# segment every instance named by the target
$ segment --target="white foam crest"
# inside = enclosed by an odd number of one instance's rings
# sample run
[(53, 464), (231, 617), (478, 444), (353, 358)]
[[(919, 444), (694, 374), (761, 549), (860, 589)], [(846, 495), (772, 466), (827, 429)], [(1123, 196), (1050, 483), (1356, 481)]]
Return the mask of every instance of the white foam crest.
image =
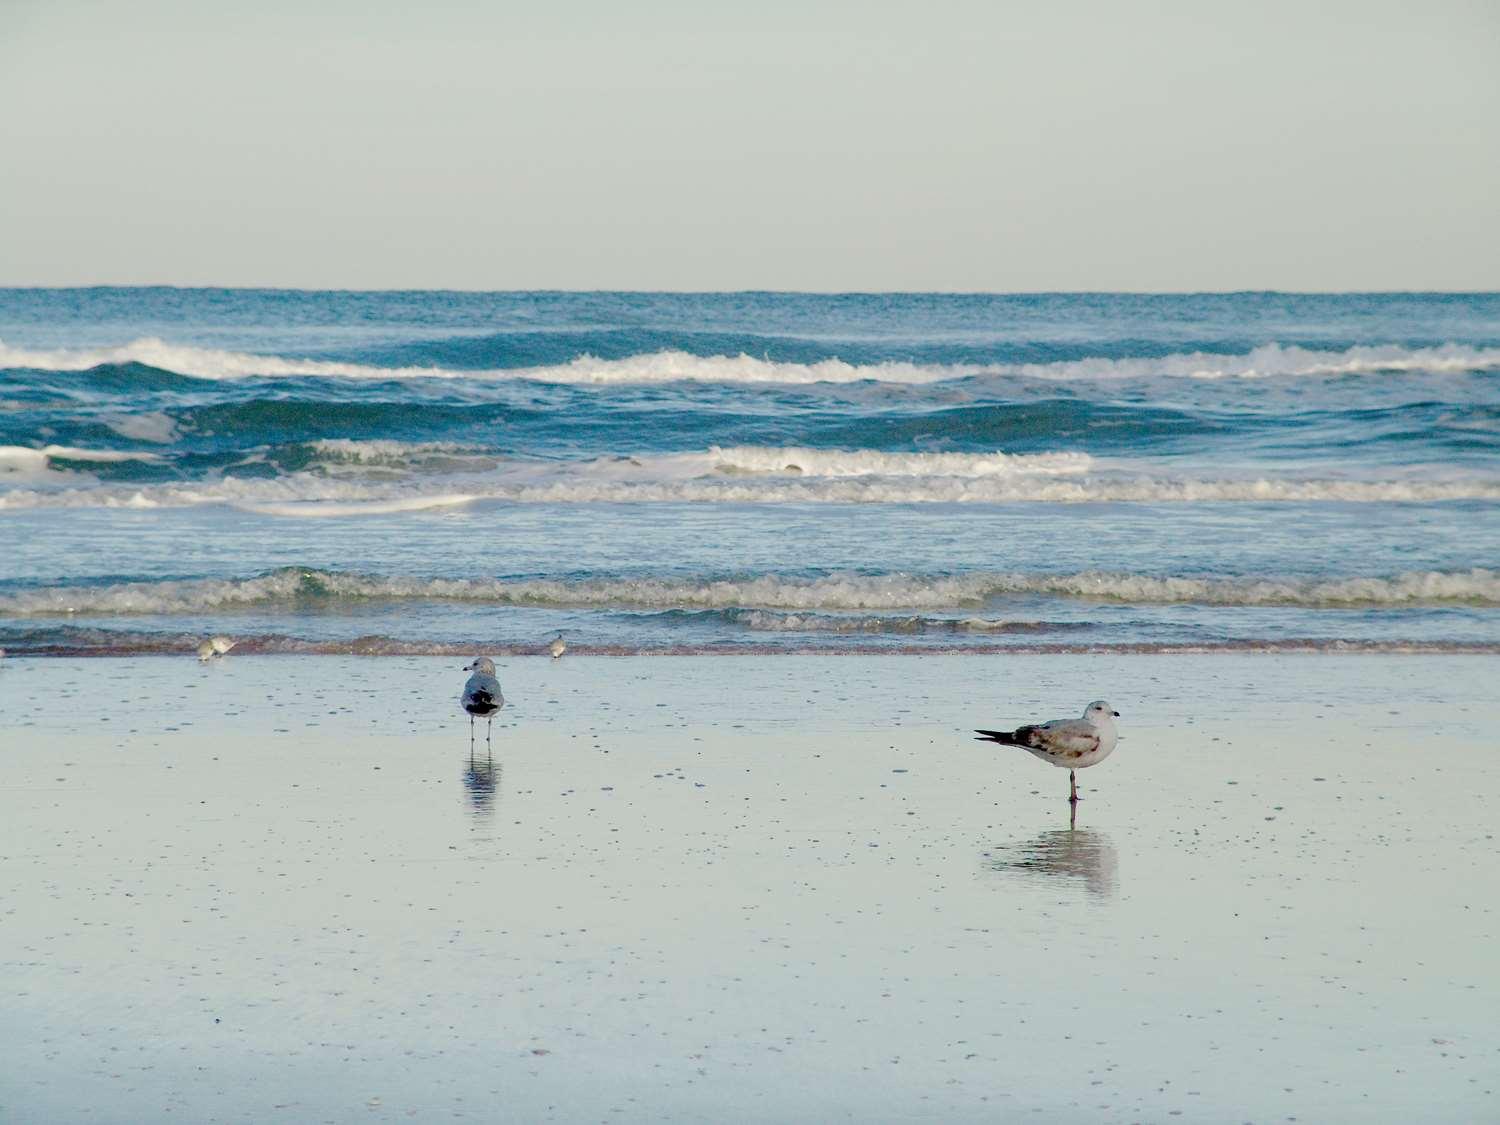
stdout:
[(473, 447), (453, 442), (410, 442), (387, 439), (320, 439), (310, 443), (310, 448), (322, 458), (369, 464), (404, 464), (422, 458), (472, 455), (479, 452)]
[[(1319, 607), (1327, 608), (1458, 603), (1500, 607), (1500, 572), (1480, 568), (1456, 572), (1410, 572), (1388, 577), (1343, 577), (1330, 579), (1155, 576), (1094, 571), (1059, 575), (990, 572), (951, 576), (837, 574), (816, 578), (794, 578), (772, 574), (720, 580), (654, 577), (579, 579), (472, 579), (377, 576), (288, 568), (248, 579), (201, 579), (30, 589), (0, 596), (0, 616), (99, 614), (184, 614), (271, 602), (373, 600), (444, 600), (502, 605), (682, 609), (790, 610), (794, 611), (963, 609), (1015, 594), (1125, 603)], [(963, 627), (971, 631), (1013, 631), (1022, 623), (970, 616)], [(751, 627), (778, 628), (775, 617), (744, 619)], [(817, 628), (801, 621), (787, 628)]]
[(1326, 376), (1416, 371), (1449, 373), (1500, 368), (1500, 349), (1449, 344), (1436, 347), (1410, 348), (1398, 346), (1356, 346), (1341, 350), (1327, 351), (1270, 343), (1242, 355), (1200, 352), (1172, 354), (1160, 357), (1094, 358), (989, 369), (1000, 374), (1017, 374), (1037, 378), (1087, 379), (1114, 379), (1162, 376), (1205, 379), (1289, 376)]
[(0, 474), (13, 474), (31, 476), (45, 475), (61, 481), (92, 480), (91, 476), (80, 478), (76, 475), (53, 467), (53, 460), (104, 463), (131, 461), (157, 461), (161, 459), (158, 454), (146, 452), (92, 449), (55, 445), (36, 448), (20, 446), (0, 446)]
[(16, 348), (0, 342), (0, 367), (79, 372), (104, 364), (137, 363), (201, 379), (302, 376), (378, 380), (432, 378), (534, 381), (565, 384), (646, 384), (670, 382), (757, 383), (798, 385), (871, 381), (900, 384), (923, 384), (982, 375), (1014, 375), (1034, 378), (1095, 380), (1162, 376), (1204, 378), (1287, 376), (1330, 376), (1397, 371), (1457, 372), (1500, 368), (1500, 349), (1450, 344), (1437, 347), (1357, 346), (1341, 350), (1323, 350), (1268, 344), (1243, 354), (1189, 353), (1116, 359), (1097, 357), (1048, 363), (924, 364), (897, 361), (854, 365), (836, 357), (808, 364), (772, 361), (743, 354), (703, 356), (671, 350), (607, 360), (584, 355), (563, 364), (527, 368), (466, 370), (427, 365), (394, 367), (239, 352), (177, 344), (150, 336), (113, 347), (45, 350)]
[(48, 472), (50, 465), (46, 450), (15, 446), (0, 446), (0, 474), (42, 474)]
[(951, 365), (886, 362), (860, 365), (833, 358), (809, 364), (778, 362), (746, 355), (705, 357), (679, 351), (666, 351), (608, 360), (583, 355), (565, 365), (502, 373), (544, 382), (595, 384), (629, 384), (673, 382), (765, 383), (795, 385), (870, 381), (917, 385), (976, 375), (987, 368), (977, 365)]
[(93, 449), (56, 445), (47, 445), (42, 447), (0, 446), (0, 457), (17, 463), (30, 464), (53, 459), (91, 462), (160, 461), (161, 455), (145, 451)]
[(1500, 571), (1478, 568), (1459, 572), (1406, 572), (1393, 577), (1351, 577), (1332, 579), (1182, 577), (1160, 577), (1101, 572), (1046, 577), (1024, 576), (996, 580), (992, 593), (1038, 593), (1085, 599), (1166, 604), (1183, 603), (1226, 605), (1342, 606), (1414, 604), (1454, 602), (1500, 606)]
[(445, 473), (468, 480), (476, 473), (488, 473), (502, 466), (506, 461), (502, 456), (456, 442), (409, 442), (387, 439), (320, 439), (307, 445), (317, 471), (350, 479), (400, 479), (403, 475), (413, 473), (434, 474)]
[(975, 476), (869, 475), (849, 476), (715, 471), (711, 455), (695, 454), (650, 459), (612, 458), (586, 462), (512, 462), (488, 472), (453, 472), (420, 479), (392, 470), (383, 474), (356, 471), (357, 466), (292, 473), (273, 478), (225, 477), (146, 484), (100, 483), (88, 475), (55, 474), (44, 480), (48, 487), (23, 487), (37, 479), (26, 475), (47, 464), (44, 451), (22, 450), (14, 464), (19, 486), (0, 490), (0, 511), (50, 507), (147, 508), (226, 504), (284, 516), (340, 515), (411, 509), (486, 500), (530, 504), (620, 503), (785, 504), (999, 503), (1204, 503), (1208, 502), (1353, 503), (1500, 501), (1500, 477), (1412, 478), (1401, 480), (1243, 478), (1217, 480), (1085, 473), (1061, 455), (1041, 455), (1036, 463), (1018, 457), (1007, 473), (984, 472)]
[(54, 371), (84, 371), (101, 365), (137, 363), (187, 376), (206, 379), (231, 379), (255, 376), (309, 376), (386, 379), (397, 378), (455, 376), (467, 374), (434, 367), (383, 368), (343, 362), (290, 358), (174, 344), (149, 336), (113, 347), (39, 350), (13, 348), (0, 341), (0, 367), (23, 368)]
[(707, 456), (716, 471), (735, 473), (792, 474), (811, 477), (838, 478), (870, 476), (887, 477), (934, 477), (987, 478), (1020, 475), (1074, 475), (1088, 472), (1094, 461), (1088, 454), (1069, 452), (1015, 455), (999, 451), (984, 453), (910, 453), (855, 450), (821, 450), (799, 447), (711, 447)]
[(605, 361), (585, 354), (565, 364), (529, 368), (468, 370), (426, 366), (383, 367), (345, 362), (282, 357), (173, 344), (152, 336), (108, 348), (34, 350), (14, 348), (0, 341), (0, 367), (79, 372), (106, 364), (136, 363), (192, 377), (207, 379), (231, 379), (255, 376), (303, 376), (378, 380), (420, 378), (482, 379), (516, 379), (565, 384), (632, 384), (690, 381), (807, 384), (824, 382), (843, 383), (870, 380), (901, 383), (924, 383), (962, 377), (985, 369), (977, 366), (954, 367), (893, 362), (858, 366), (834, 358), (811, 364), (773, 362), (745, 355), (702, 357), (679, 351), (664, 351)]

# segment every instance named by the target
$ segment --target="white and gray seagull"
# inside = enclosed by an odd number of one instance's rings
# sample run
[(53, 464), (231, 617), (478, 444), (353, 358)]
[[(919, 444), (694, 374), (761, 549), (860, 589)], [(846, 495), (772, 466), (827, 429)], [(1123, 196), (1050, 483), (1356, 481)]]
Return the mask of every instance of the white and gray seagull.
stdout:
[(1034, 725), (1023, 725), (1012, 731), (976, 730), (979, 740), (1020, 747), (1052, 765), (1070, 770), (1070, 803), (1077, 803), (1076, 770), (1094, 765), (1108, 757), (1115, 747), (1118, 737), (1114, 721), (1120, 714), (1104, 701), (1094, 701), (1088, 705), (1081, 718), (1056, 720)]
[(202, 641), (197, 647), (197, 656), (200, 661), (208, 662), (226, 654), (238, 644), (234, 639), (223, 635), (216, 635)]
[(559, 632), (556, 638), (551, 641), (548, 647), (550, 653), (553, 660), (561, 659), (567, 648), (562, 632)]
[(500, 685), (495, 675), (495, 666), (489, 658), (478, 657), (462, 670), (473, 672), (464, 687), (460, 700), (461, 706), (471, 719), (471, 745), (474, 739), (474, 720), (479, 716), (487, 719), (487, 745), (490, 740), (493, 716), (504, 706), (504, 700)]

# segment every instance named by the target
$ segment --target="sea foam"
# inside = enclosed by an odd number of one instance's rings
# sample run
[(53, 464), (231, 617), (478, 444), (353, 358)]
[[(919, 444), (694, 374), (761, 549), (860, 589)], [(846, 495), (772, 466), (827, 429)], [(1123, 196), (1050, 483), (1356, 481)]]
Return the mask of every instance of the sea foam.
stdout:
[(732, 473), (794, 474), (801, 476), (827, 478), (873, 477), (946, 477), (980, 479), (1025, 475), (1075, 475), (1087, 472), (1094, 462), (1088, 454), (1073, 452), (1015, 455), (998, 451), (987, 453), (909, 453), (860, 450), (822, 450), (797, 447), (712, 447), (702, 458), (714, 471)]
[(1469, 501), (1500, 502), (1500, 480), (1489, 478), (1424, 481), (1288, 480), (1267, 479), (1223, 480), (1151, 478), (1019, 478), (979, 479), (951, 477), (899, 479), (862, 477), (809, 479), (701, 478), (682, 480), (637, 480), (538, 475), (535, 480), (449, 479), (434, 485), (354, 481), (320, 474), (296, 473), (273, 479), (228, 477), (199, 482), (138, 485), (105, 484), (86, 487), (21, 487), (0, 491), (0, 511), (66, 507), (134, 509), (227, 505), (267, 515), (317, 518), (408, 511), (470, 503), (565, 504), (592, 503), (799, 504), (1210, 503), (1423, 503)]
[(1398, 479), (1172, 476), (1136, 463), (1092, 458), (1085, 453), (906, 453), (758, 446), (712, 447), (706, 451), (564, 460), (510, 459), (455, 443), (328, 440), (308, 443), (302, 468), (275, 476), (222, 475), (144, 484), (100, 481), (87, 474), (57, 474), (43, 481), (33, 477), (57, 461), (158, 460), (152, 452), (0, 447), (0, 473), (9, 468), (13, 486), (0, 491), (0, 510), (51, 507), (149, 508), (225, 504), (287, 517), (374, 514), (486, 501), (533, 504), (613, 503), (828, 504), (994, 503), (1423, 502), (1500, 499), (1500, 477), (1409, 466)]

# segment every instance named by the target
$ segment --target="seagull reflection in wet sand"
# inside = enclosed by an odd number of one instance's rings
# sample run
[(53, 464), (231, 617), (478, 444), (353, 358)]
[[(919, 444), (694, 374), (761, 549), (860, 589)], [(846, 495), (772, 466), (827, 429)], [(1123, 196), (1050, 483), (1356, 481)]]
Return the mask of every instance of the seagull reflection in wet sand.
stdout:
[(998, 846), (984, 853), (985, 864), (994, 871), (1042, 880), (1081, 878), (1090, 893), (1102, 896), (1114, 895), (1118, 886), (1118, 854), (1108, 835), (1098, 830), (1079, 829), (1070, 825), (1070, 828), (1045, 831), (1028, 841)]
[(483, 817), (494, 811), (503, 768), (495, 763), (491, 754), (487, 752), (483, 758), (476, 758), (472, 745), (463, 778), (463, 782), (470, 802), (470, 812), (477, 817)]

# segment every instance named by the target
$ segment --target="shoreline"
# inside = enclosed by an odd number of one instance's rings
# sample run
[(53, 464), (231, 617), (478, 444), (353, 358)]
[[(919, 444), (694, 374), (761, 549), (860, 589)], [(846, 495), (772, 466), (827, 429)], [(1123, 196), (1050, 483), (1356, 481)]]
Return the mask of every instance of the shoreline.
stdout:
[[(1500, 642), (1359, 641), (1305, 639), (1281, 641), (1228, 641), (1215, 644), (1180, 644), (1145, 642), (1098, 645), (839, 646), (733, 645), (705, 646), (590, 646), (569, 641), (566, 659), (585, 657), (609, 658), (792, 657), (864, 658), (869, 657), (1184, 656), (1266, 656), (1289, 655), (1334, 656), (1500, 656)], [(504, 659), (552, 659), (543, 646), (470, 642), (403, 642), (380, 638), (369, 643), (304, 641), (296, 638), (279, 638), (271, 645), (251, 639), (238, 640), (232, 652), (216, 659), (276, 656), (436, 657), (465, 655), (477, 652)], [(115, 647), (51, 645), (36, 648), (0, 647), (7, 660), (178, 658), (194, 656), (194, 649), (179, 642)]]

